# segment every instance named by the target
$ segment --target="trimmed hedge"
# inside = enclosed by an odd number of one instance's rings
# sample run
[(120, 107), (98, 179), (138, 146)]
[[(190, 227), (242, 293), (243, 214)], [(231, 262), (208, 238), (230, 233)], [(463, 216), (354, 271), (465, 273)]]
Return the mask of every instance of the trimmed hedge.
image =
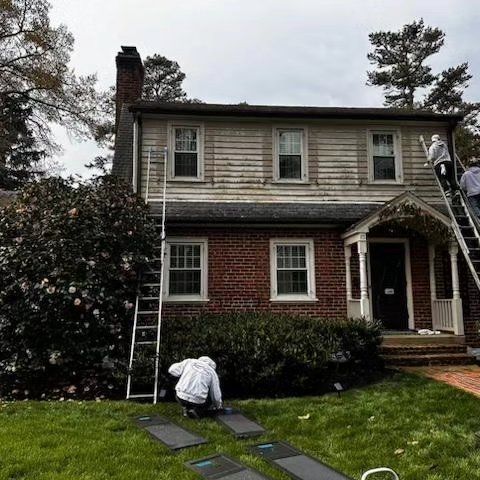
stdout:
[[(174, 382), (168, 378), (167, 369), (170, 364), (183, 359), (208, 355), (216, 361), (223, 391), (226, 396), (242, 397), (251, 396), (281, 396), (319, 393), (332, 390), (333, 382), (340, 380), (347, 383), (354, 383), (380, 369), (381, 365), (378, 349), (381, 339), (381, 328), (379, 324), (359, 319), (341, 319), (337, 320), (302, 317), (281, 316), (264, 313), (236, 314), (166, 320), (163, 327), (161, 357), (162, 382)], [(349, 359), (342, 364), (331, 359), (338, 352), (342, 352)]]

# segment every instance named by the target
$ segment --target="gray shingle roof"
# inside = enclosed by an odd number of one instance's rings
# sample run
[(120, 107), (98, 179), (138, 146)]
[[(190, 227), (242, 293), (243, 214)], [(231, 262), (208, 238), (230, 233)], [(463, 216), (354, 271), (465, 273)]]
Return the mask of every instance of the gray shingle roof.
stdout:
[[(243, 202), (167, 202), (166, 219), (168, 224), (183, 224), (200, 223), (227, 224), (319, 224), (349, 226), (376, 210), (381, 208), (382, 204), (353, 203), (344, 203), (334, 202), (314, 204), (306, 203), (265, 203)], [(151, 214), (160, 216), (162, 209), (161, 202), (150, 203)]]
[(407, 109), (383, 108), (322, 107), (302, 106), (282, 106), (231, 104), (185, 103), (170, 103), (139, 100), (130, 106), (130, 111), (149, 113), (174, 114), (215, 115), (246, 117), (267, 117), (300, 118), (354, 119), (365, 120), (377, 119), (390, 120), (415, 121), (432, 121), (456, 123), (462, 120), (463, 114), (439, 114), (427, 111)]

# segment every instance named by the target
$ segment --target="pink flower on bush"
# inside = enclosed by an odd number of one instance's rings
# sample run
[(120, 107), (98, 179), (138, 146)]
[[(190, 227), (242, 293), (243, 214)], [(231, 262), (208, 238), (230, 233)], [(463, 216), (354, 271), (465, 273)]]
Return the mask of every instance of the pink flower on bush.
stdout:
[(76, 306), (80, 306), (82, 302), (80, 298), (76, 298), (74, 301), (74, 305)]

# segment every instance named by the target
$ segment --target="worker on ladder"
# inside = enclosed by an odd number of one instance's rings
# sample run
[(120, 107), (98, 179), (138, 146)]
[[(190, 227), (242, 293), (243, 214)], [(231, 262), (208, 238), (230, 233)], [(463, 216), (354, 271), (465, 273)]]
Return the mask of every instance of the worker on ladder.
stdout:
[(216, 372), (216, 364), (212, 359), (207, 356), (203, 356), (197, 359), (186, 359), (181, 362), (172, 364), (168, 370), (169, 374), (180, 379), (175, 388), (177, 401), (183, 406), (183, 415), (196, 419), (206, 415), (210, 411), (222, 409), (222, 395), (218, 376)]
[(439, 134), (434, 134), (431, 138), (432, 143), (428, 151), (428, 162), (432, 163), (446, 196), (454, 195), (458, 190), (458, 185), (455, 178), (455, 172), (452, 160), (449, 153), (447, 144), (441, 140)]

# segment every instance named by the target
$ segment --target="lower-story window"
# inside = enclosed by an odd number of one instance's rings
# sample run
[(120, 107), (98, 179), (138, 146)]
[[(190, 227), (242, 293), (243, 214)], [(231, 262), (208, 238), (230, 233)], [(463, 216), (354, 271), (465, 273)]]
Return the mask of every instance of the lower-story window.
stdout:
[(271, 253), (271, 299), (281, 301), (296, 301), (315, 300), (314, 247), (312, 240), (296, 239), (272, 239), (270, 247)]
[(167, 241), (165, 272), (165, 299), (172, 301), (198, 301), (207, 300), (208, 257), (207, 246), (207, 240), (203, 239), (178, 239), (174, 238)]

